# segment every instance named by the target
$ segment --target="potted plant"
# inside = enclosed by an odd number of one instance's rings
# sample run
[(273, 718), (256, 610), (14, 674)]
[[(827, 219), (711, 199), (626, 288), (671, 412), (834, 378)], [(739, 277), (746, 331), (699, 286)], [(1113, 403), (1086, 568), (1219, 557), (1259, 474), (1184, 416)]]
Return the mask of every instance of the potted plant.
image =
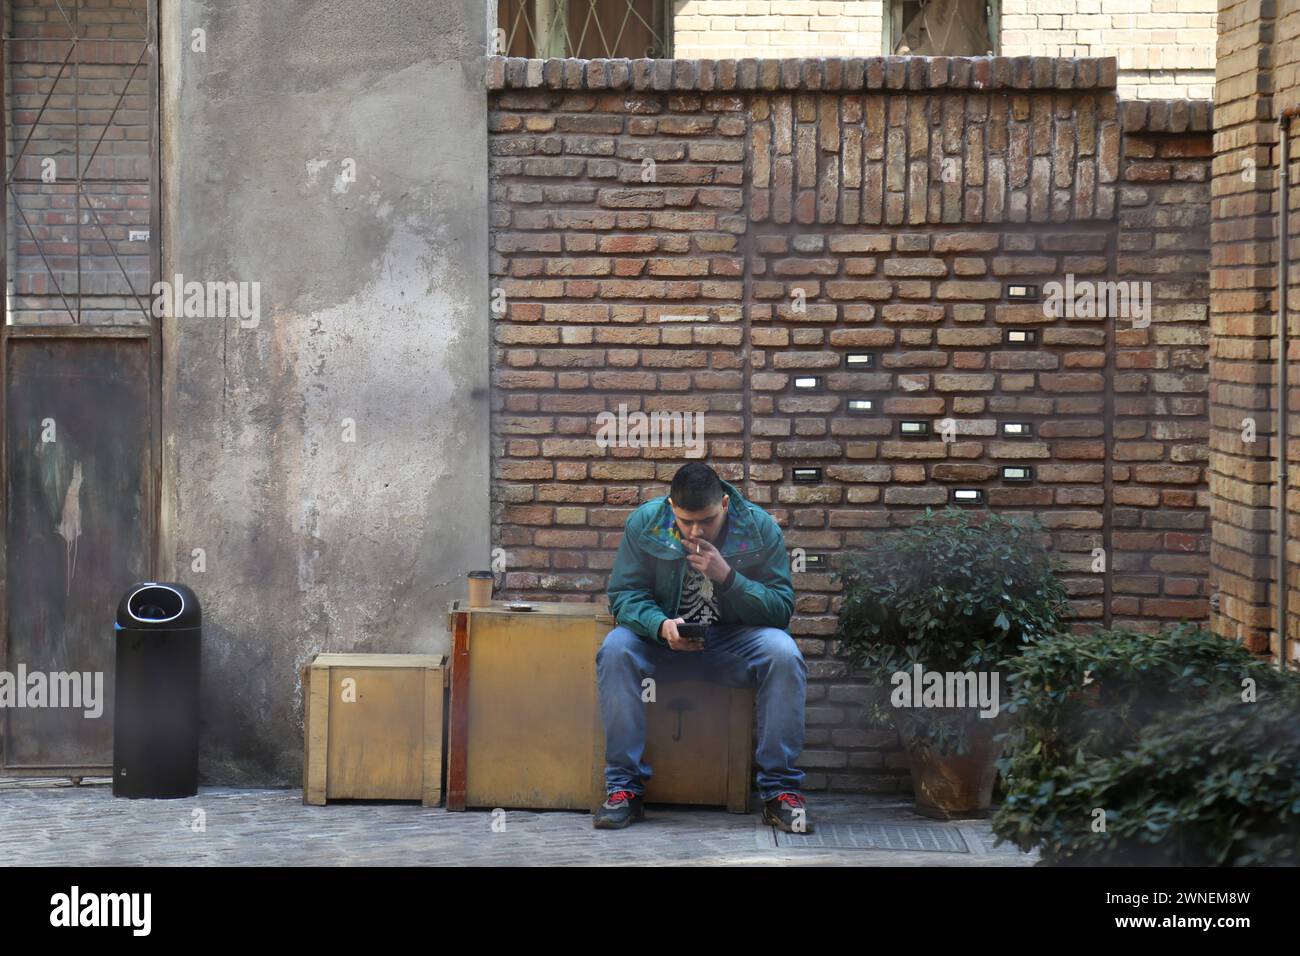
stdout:
[(948, 508), (940, 513), (928, 510), (909, 527), (880, 537), (868, 548), (842, 555), (836, 577), (844, 584), (836, 637), (851, 663), (877, 681), (883, 691), (868, 706), (868, 721), (877, 726), (896, 726), (906, 749), (919, 813), (942, 818), (988, 816), (1006, 719), (1001, 705), (1006, 659), (1057, 629), (1067, 598), (1046, 547), (1047, 535), (1034, 519)]

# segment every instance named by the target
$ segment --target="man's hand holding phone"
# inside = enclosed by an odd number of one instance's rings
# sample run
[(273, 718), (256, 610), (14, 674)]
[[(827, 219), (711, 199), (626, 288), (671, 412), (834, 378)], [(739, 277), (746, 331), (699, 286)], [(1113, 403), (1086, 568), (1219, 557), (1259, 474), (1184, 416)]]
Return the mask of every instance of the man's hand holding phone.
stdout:
[(665, 619), (660, 630), (660, 636), (664, 638), (672, 650), (688, 652), (701, 651), (706, 647), (703, 637), (696, 638), (682, 635), (679, 631), (679, 625), (686, 626), (683, 617), (674, 619)]

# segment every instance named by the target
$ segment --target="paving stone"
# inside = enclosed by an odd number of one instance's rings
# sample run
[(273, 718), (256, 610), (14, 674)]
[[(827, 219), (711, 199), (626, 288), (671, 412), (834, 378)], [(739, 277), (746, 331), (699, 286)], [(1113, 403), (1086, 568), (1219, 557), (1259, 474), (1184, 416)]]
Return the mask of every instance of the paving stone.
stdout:
[(534, 866), (541, 865), (866, 865), (1011, 866), (1032, 864), (1036, 858), (1007, 847), (995, 848), (987, 820), (941, 825), (915, 814), (895, 796), (811, 795), (808, 812), (815, 824), (846, 827), (872, 825), (950, 826), (959, 829), (966, 853), (778, 847), (773, 829), (760, 824), (758, 811), (748, 816), (701, 808), (649, 807), (646, 820), (624, 831), (594, 831), (588, 813), (506, 810), (504, 831), (493, 832), (493, 813), (484, 810), (453, 813), (412, 803), (350, 802), (318, 807), (304, 806), (299, 790), (204, 787), (196, 798), (169, 801), (114, 799), (107, 783), (72, 786), (66, 781), (36, 781), (0, 780), (0, 860), (13, 865), (347, 866), (366, 865)]

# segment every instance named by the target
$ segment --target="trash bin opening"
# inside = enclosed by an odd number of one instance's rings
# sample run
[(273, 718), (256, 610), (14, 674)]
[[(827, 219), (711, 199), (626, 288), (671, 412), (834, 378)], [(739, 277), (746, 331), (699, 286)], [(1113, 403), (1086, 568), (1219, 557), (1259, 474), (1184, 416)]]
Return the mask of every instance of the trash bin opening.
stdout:
[(175, 619), (180, 616), (185, 606), (184, 599), (180, 593), (174, 589), (163, 585), (145, 585), (132, 594), (127, 603), (128, 611), (134, 620), (153, 622), (163, 622)]

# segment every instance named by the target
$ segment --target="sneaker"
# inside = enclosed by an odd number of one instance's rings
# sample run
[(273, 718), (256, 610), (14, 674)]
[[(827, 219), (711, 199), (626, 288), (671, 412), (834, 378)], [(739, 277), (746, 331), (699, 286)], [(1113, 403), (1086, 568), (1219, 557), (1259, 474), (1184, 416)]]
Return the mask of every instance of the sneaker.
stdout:
[(593, 829), (616, 829), (625, 828), (633, 822), (644, 819), (643, 798), (630, 790), (618, 790), (610, 793), (606, 801), (593, 816)]
[(813, 833), (813, 825), (808, 817), (804, 798), (797, 792), (783, 792), (771, 800), (765, 801), (762, 819), (764, 824), (774, 826), (785, 832)]

